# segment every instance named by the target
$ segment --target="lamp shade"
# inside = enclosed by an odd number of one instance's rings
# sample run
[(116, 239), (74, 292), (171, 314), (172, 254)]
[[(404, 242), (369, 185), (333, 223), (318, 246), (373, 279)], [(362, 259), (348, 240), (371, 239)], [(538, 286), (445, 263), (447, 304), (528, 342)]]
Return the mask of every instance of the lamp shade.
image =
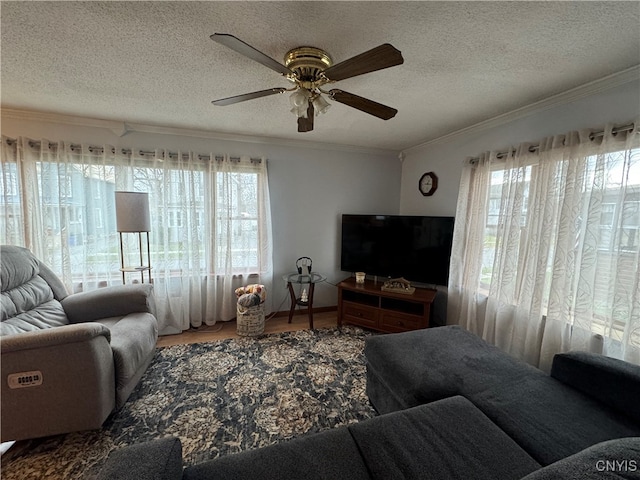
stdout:
[(150, 217), (149, 210), (148, 193), (115, 191), (117, 232), (150, 232)]

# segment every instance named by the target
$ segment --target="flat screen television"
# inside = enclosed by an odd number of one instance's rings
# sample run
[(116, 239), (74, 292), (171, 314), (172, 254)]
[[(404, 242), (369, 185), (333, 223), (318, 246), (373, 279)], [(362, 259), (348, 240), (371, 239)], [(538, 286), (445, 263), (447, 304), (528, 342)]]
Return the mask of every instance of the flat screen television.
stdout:
[(454, 217), (383, 215), (364, 215), (342, 214), (341, 270), (348, 272), (362, 271), (369, 275), (395, 278), (403, 277), (413, 283), (432, 285), (447, 285), (448, 280), (454, 221)]

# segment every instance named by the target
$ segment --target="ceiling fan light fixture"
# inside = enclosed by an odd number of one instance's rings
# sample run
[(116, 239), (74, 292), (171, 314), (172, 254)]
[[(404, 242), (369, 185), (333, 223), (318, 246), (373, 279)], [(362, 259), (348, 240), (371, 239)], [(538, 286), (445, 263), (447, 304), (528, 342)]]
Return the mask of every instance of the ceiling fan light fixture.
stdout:
[(296, 107), (294, 106), (290, 111), (299, 118), (307, 118), (307, 105), (302, 105), (304, 106)]
[(316, 113), (316, 117), (317, 115), (326, 113), (327, 111), (331, 106), (322, 95), (319, 94), (315, 96), (315, 97), (312, 101)]
[(289, 98), (292, 106), (294, 109), (305, 108), (305, 110), (310, 97), (310, 92), (305, 89), (299, 88), (293, 92)]

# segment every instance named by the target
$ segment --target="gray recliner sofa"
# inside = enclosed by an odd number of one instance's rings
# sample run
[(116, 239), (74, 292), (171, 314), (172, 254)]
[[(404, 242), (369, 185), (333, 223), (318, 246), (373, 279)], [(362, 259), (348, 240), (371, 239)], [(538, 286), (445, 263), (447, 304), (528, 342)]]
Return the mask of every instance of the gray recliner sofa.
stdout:
[(158, 324), (154, 315), (152, 285), (128, 285), (108, 287), (89, 292), (69, 294), (58, 277), (28, 250), (17, 246), (4, 245), (0, 247), (1, 319), (0, 325), (1, 401), (1, 442), (19, 440), (99, 428), (110, 414), (124, 404), (153, 358), (158, 334)]

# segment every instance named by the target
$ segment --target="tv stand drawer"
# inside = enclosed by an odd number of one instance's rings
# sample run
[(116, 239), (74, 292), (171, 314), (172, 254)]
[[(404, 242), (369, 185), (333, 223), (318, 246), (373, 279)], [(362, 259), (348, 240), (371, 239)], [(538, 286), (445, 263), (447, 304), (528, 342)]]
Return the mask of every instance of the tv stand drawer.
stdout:
[(380, 325), (382, 330), (390, 332), (399, 332), (418, 329), (427, 327), (422, 318), (410, 315), (392, 312), (381, 312)]
[(377, 308), (345, 301), (343, 303), (343, 307), (342, 311), (345, 322), (367, 327), (378, 327), (378, 322), (379, 312)]

